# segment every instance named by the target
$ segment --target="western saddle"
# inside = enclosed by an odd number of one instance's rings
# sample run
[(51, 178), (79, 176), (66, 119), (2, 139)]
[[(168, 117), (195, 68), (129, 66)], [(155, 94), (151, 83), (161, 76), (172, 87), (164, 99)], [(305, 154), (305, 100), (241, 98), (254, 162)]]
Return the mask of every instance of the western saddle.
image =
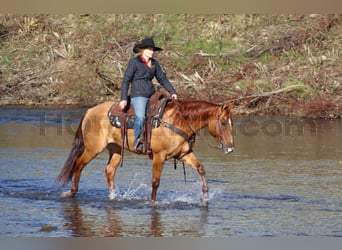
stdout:
[[(171, 100), (167, 92), (163, 90), (159, 90), (153, 95), (152, 95), (149, 101), (146, 112), (146, 118), (143, 131), (140, 136), (137, 144), (143, 144), (142, 151), (135, 148), (134, 149), (136, 153), (148, 155), (152, 160), (151, 140), (152, 128), (157, 128), (160, 124), (161, 119), (167, 103)], [(108, 112), (108, 117), (112, 125), (116, 127), (121, 129), (122, 143), (121, 148), (122, 160), (123, 158), (123, 153), (125, 145), (129, 148), (127, 140), (127, 129), (132, 129), (134, 124), (135, 114), (134, 109), (130, 102), (130, 98), (129, 97), (127, 107), (122, 111), (119, 106), (119, 102), (117, 101), (112, 105)]]

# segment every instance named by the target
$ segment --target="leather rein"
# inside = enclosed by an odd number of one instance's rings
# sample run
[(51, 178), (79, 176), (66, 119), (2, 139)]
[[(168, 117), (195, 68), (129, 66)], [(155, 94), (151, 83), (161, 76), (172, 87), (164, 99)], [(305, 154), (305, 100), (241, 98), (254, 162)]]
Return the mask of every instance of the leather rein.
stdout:
[[(204, 139), (201, 138), (199, 132), (197, 132), (192, 128), (190, 124), (186, 124), (191, 131), (193, 133), (189, 136), (187, 133), (171, 124), (162, 120), (159, 116), (155, 117), (164, 127), (168, 128), (174, 132), (181, 136), (189, 143), (190, 147), (190, 151), (184, 154), (185, 155), (191, 152), (192, 152), (193, 143), (195, 142), (196, 136), (196, 135), (206, 143), (209, 147), (216, 148), (222, 148), (223, 144), (222, 135), (222, 129), (219, 122), (219, 112), (217, 112), (216, 119), (217, 120), (216, 125), (216, 131), (219, 136), (219, 144), (217, 145), (212, 145), (209, 141), (204, 138)], [(175, 101), (175, 102), (177, 106), (179, 105), (177, 101)], [(183, 119), (185, 119), (184, 116)]]
[[(190, 136), (187, 133), (171, 124), (162, 120), (162, 118), (158, 116), (154, 117), (156, 119), (165, 127), (168, 128), (179, 135), (184, 138), (184, 140), (188, 142), (189, 146), (189, 150), (178, 156), (174, 158), (174, 169), (178, 168), (177, 167), (177, 160), (181, 159), (184, 156), (192, 152), (192, 149), (197, 135), (209, 146), (213, 148), (222, 148), (223, 144), (222, 136), (222, 129), (219, 122), (219, 114), (217, 111), (216, 119), (217, 117), (216, 127), (216, 131), (219, 135), (219, 144), (215, 146), (211, 144), (208, 140), (202, 139), (202, 137), (200, 137), (199, 133), (194, 130), (191, 126), (191, 125), (187, 124), (192, 133)], [(186, 175), (185, 166), (183, 162), (183, 171), (185, 183), (186, 183)], [(177, 102), (176, 100), (176, 105), (180, 105)]]

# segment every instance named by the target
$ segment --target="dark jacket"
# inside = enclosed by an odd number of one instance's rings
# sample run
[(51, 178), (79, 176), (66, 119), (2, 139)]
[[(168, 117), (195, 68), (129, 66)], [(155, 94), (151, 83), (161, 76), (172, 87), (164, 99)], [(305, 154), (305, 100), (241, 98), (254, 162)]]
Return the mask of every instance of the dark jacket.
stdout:
[(129, 84), (131, 84), (131, 97), (135, 97), (140, 96), (148, 98), (155, 93), (155, 88), (151, 80), (155, 77), (162, 86), (171, 94), (175, 94), (176, 92), (166, 76), (158, 62), (152, 57), (152, 67), (150, 68), (144, 64), (139, 55), (129, 61), (128, 65), (126, 70), (122, 81), (121, 92), (121, 100), (128, 100), (128, 94)]

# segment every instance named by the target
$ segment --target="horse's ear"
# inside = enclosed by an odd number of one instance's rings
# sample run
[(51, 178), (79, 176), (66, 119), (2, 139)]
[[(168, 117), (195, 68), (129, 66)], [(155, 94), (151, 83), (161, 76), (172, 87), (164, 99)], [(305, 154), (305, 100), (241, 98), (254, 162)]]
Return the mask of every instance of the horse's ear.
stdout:
[(222, 110), (229, 110), (230, 111), (234, 106), (234, 101), (229, 101), (231, 102), (226, 101), (228, 102), (224, 102), (221, 107), (222, 107)]

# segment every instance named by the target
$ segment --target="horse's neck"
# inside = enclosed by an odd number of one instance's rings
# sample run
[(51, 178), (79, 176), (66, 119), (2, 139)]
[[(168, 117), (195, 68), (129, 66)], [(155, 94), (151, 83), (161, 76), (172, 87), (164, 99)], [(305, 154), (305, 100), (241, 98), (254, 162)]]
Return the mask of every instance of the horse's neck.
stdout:
[(217, 105), (208, 102), (200, 101), (197, 101), (193, 102), (183, 102), (183, 103), (178, 104), (183, 106), (182, 107), (178, 107), (178, 110), (176, 122), (183, 126), (187, 127), (191, 126), (191, 129), (197, 131), (209, 125), (209, 121), (213, 119), (215, 119), (215, 117), (217, 113)]

